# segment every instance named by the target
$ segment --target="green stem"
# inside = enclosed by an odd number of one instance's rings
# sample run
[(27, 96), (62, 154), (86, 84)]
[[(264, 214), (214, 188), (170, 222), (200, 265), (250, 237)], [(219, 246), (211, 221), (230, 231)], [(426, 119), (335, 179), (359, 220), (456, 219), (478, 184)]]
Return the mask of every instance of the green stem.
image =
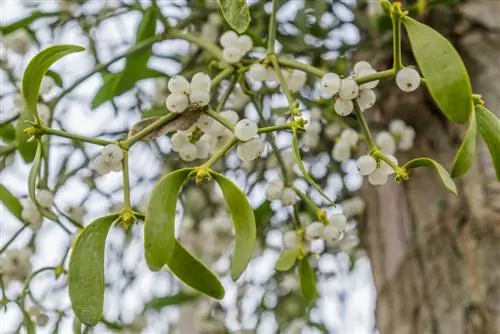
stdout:
[(222, 52), (220, 48), (215, 44), (207, 40), (188, 32), (183, 32), (175, 28), (171, 28), (167, 34), (166, 38), (182, 39), (194, 43), (200, 47), (204, 49), (213, 55), (216, 59), (222, 60)]
[(294, 190), (301, 199), (303, 201), (306, 203), (307, 207), (309, 207), (311, 213), (315, 215), (317, 215), (316, 214), (318, 207), (311, 199), (311, 198), (304, 193), (297, 187), (294, 185), (292, 186)]
[(399, 168), (399, 166), (387, 157), (384, 153), (377, 149), (370, 154), (377, 160), (381, 160), (387, 163), (396, 173)]
[(215, 112), (210, 109), (208, 109), (204, 112), (211, 117), (216, 120), (228, 129), (233, 133), (234, 133), (234, 125), (226, 118)]
[(211, 88), (213, 88), (217, 87), (222, 80), (230, 76), (234, 71), (234, 67), (231, 66), (226, 68), (223, 71), (219, 72), (219, 74), (213, 78), (211, 84)]
[(401, 3), (395, 2), (393, 5), (393, 9), (391, 15), (392, 22), (393, 26), (393, 58), (394, 56), (393, 67), (394, 71), (397, 72), (404, 67), (402, 63), (401, 42), (401, 19), (403, 15), (401, 8)]
[(286, 130), (290, 130), (292, 129), (292, 125), (290, 124), (280, 124), (282, 125), (277, 125), (273, 126), (263, 127), (258, 129), (258, 133), (266, 133), (270, 132)]
[(40, 128), (42, 134), (54, 135), (57, 136), (72, 139), (90, 143), (103, 146), (110, 144), (117, 143), (114, 141), (96, 138), (92, 138), (84, 136), (66, 132), (64, 131), (46, 127), (43, 124)]
[(371, 151), (377, 148), (377, 147), (374, 141), (367, 123), (362, 111), (359, 106), (358, 102), (355, 100), (353, 100), (354, 108), (354, 112), (359, 124), (365, 139), (367, 142), (369, 146), (370, 151)]
[(273, 0), (272, 2), (272, 6), (268, 33), (267, 54), (272, 54), (275, 52), (274, 48), (276, 36), (277, 26), (276, 14), (278, 9), (278, 0)]
[(389, 78), (393, 77), (396, 73), (397, 72), (393, 69), (389, 69), (382, 71), (371, 74), (356, 78), (355, 81), (360, 85), (365, 83), (382, 79)]
[(15, 232), (13, 236), (4, 244), (0, 250), (0, 255), (4, 252), (15, 239), (23, 232), (25, 228), (29, 226), (29, 224), (24, 224), (19, 230)]
[(235, 86), (237, 81), (237, 77), (235, 76), (231, 81), (227, 89), (222, 96), (219, 102), (215, 111), (215, 113), (220, 113), (224, 107), (228, 100), (230, 95), (233, 90)]
[(162, 127), (176, 117), (176, 114), (170, 113), (160, 118), (155, 122), (138, 132), (132, 136), (124, 140), (119, 142), (119, 144), (122, 148), (127, 149), (129, 148), (137, 142), (151, 133)]
[(301, 70), (314, 76), (319, 77), (323, 77), (326, 72), (313, 66), (295, 61), (295, 60), (283, 57), (279, 57), (278, 60), (279, 64), (280, 64), (286, 67)]
[(269, 57), (273, 65), (273, 67), (278, 78), (282, 89), (287, 98), (287, 100), (291, 110), (292, 116), (295, 115), (294, 106), (294, 101), (291, 92), (289, 91), (287, 83), (282, 73), (281, 72), (277, 57), (274, 55), (272, 55)]
[(207, 161), (203, 164), (203, 166), (209, 168), (214, 164), (228, 152), (238, 141), (236, 137), (232, 136), (230, 140), (217, 152)]
[(123, 150), (122, 170), (123, 176), (123, 181), (124, 203), (124, 211), (128, 211), (131, 209), (130, 190), (129, 169), (129, 163), (128, 150)]

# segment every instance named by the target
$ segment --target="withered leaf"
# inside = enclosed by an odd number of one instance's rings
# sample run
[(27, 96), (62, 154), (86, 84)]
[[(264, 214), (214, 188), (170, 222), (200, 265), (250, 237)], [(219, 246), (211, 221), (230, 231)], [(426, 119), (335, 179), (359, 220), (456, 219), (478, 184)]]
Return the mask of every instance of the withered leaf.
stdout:
[[(188, 129), (195, 124), (203, 112), (207, 110), (208, 106), (201, 107), (195, 106), (191, 106), (182, 113), (176, 115), (168, 121), (165, 125), (143, 137), (141, 140), (153, 140), (161, 136), (172, 132), (179, 131), (183, 131)], [(163, 117), (150, 117), (140, 121), (133, 125), (133, 126), (129, 132), (129, 137), (134, 135), (138, 133), (156, 122)]]

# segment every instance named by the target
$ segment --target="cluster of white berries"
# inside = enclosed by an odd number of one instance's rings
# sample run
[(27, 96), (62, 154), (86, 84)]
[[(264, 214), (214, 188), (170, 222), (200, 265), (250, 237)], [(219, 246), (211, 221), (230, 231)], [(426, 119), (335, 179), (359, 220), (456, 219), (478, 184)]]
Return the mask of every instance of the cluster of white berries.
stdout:
[[(250, 66), (248, 74), (251, 79), (257, 82), (278, 82), (279, 80), (277, 75), (275, 71), (271, 65), (267, 66), (260, 63), (255, 63)], [(287, 84), (289, 91), (296, 92), (300, 90), (306, 83), (307, 79), (307, 75), (305, 72), (295, 69), (282, 69), (281, 72)]]
[(222, 57), (225, 62), (232, 64), (239, 62), (253, 47), (253, 42), (250, 36), (244, 35), (239, 36), (236, 32), (232, 31), (228, 31), (221, 35), (219, 42), (223, 48)]
[[(23, 207), (21, 215), (22, 219), (29, 224), (28, 227), (35, 231), (39, 229), (43, 221), (43, 217), (41, 213), (36, 205), (31, 199), (27, 199)], [(37, 192), (36, 196), (38, 203), (44, 208), (49, 209), (52, 207), (53, 201), (53, 195), (48, 189), (42, 189)]]
[(414, 144), (415, 134), (415, 130), (411, 127), (405, 124), (405, 122), (399, 119), (394, 119), (389, 125), (389, 131), (393, 136), (397, 144), (397, 148), (402, 151), (407, 151), (411, 149)]
[(407, 92), (412, 92), (416, 90), (420, 86), (421, 80), (420, 74), (413, 68), (407, 67), (402, 69), (397, 73), (396, 78), (396, 84), (402, 91)]
[(362, 77), (376, 73), (376, 72), (367, 61), (360, 61), (355, 64), (354, 68), (354, 72), (352, 76), (342, 79), (335, 73), (329, 72), (322, 77), (320, 85), (322, 94), (326, 98), (331, 98), (336, 95), (335, 106), (335, 111), (342, 116), (346, 116), (352, 113), (354, 109), (353, 101), (355, 98), (359, 106), (362, 111), (370, 108), (376, 103), (376, 95), (373, 89), (378, 85), (379, 81), (377, 80), (358, 85), (354, 78)]
[(245, 119), (241, 119), (236, 125), (234, 131), (236, 138), (243, 142), (238, 145), (237, 150), (237, 154), (240, 159), (245, 162), (254, 160), (258, 157), (261, 156), (264, 151), (265, 147), (263, 140), (257, 136), (258, 128), (257, 124), (251, 120)]
[[(382, 185), (386, 183), (388, 179), (388, 175), (394, 174), (395, 170), (388, 164), (384, 161), (380, 160), (378, 161), (370, 155), (364, 155), (357, 159), (357, 165), (358, 169), (362, 175), (368, 176), (369, 183), (376, 186)], [(390, 155), (386, 155), (387, 158), (396, 165), (399, 164), (397, 160), (394, 156)]]
[(30, 317), (34, 318), (35, 321), (37, 325), (43, 327), (47, 325), (50, 319), (48, 315), (44, 313), (41, 307), (37, 305), (34, 305), (29, 308), (27, 312)]
[(168, 82), (167, 86), (170, 93), (167, 97), (165, 103), (167, 109), (174, 113), (182, 113), (191, 105), (202, 107), (208, 105), (210, 98), (211, 78), (207, 74), (200, 72), (194, 75), (190, 82), (183, 76), (179, 75), (173, 76)]
[(290, 205), (294, 205), (297, 201), (297, 196), (293, 188), (289, 187), (285, 187), (282, 180), (277, 179), (270, 182), (269, 183), (266, 189), (266, 197), (269, 201), (276, 200), (280, 200), (282, 204), (286, 206)]
[(94, 160), (93, 165), (93, 169), (97, 171), (101, 175), (105, 175), (112, 171), (117, 172), (121, 171), (122, 167), (123, 151), (118, 145), (114, 144), (107, 144), (102, 150), (100, 155)]
[(19, 29), (5, 36), (2, 36), (2, 41), (6, 49), (8, 49), (17, 54), (21, 55), (25, 55), (28, 51), (32, 43), (31, 38), (27, 31), (23, 29)]
[(23, 282), (28, 276), (32, 272), (31, 256), (31, 252), (27, 249), (9, 249), (4, 252), (0, 258), (0, 274), (1, 278), (5, 284), (9, 283), (11, 281), (18, 281)]
[(335, 144), (332, 152), (332, 156), (335, 161), (340, 162), (347, 160), (351, 157), (351, 150), (358, 142), (359, 138), (358, 133), (354, 130), (350, 128), (347, 128), (342, 131), (338, 140)]

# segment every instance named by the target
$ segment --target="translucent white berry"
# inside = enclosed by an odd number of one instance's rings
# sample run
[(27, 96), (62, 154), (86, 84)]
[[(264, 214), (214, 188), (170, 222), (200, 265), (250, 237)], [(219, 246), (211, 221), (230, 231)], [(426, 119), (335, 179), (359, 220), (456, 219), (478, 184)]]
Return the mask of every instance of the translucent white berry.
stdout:
[[(386, 174), (391, 175), (395, 173), (394, 169), (388, 164), (385, 161), (381, 161), (380, 163), (380, 167), (379, 169), (386, 173)], [(390, 161), (396, 165), (398, 165), (398, 163), (397, 158), (391, 155), (386, 155), (386, 156)]]
[(388, 178), (388, 174), (379, 168), (378, 168), (368, 177), (369, 183), (375, 186), (383, 185), (387, 182)]
[(415, 132), (413, 128), (409, 127), (408, 126), (402, 134), (400, 140), (398, 144), (398, 148), (403, 151), (407, 151), (411, 149), (412, 148), (414, 144)]
[(396, 78), (396, 84), (402, 91), (409, 92), (415, 91), (420, 85), (421, 79), (419, 73), (415, 69), (411, 68), (403, 68), (397, 73)]
[(284, 185), (282, 181), (278, 179), (279, 180), (274, 180), (269, 183), (266, 189), (266, 197), (269, 201), (276, 200), (280, 199), (283, 191)]
[(37, 192), (36, 197), (39, 204), (43, 207), (49, 209), (52, 207), (53, 201), (53, 196), (51, 192), (49, 190), (45, 189), (42, 189)]
[(375, 159), (372, 156), (368, 155), (364, 155), (357, 159), (357, 165), (358, 169), (362, 175), (369, 175), (374, 172), (377, 167), (377, 163)]
[(341, 116), (346, 116), (352, 113), (352, 112), (354, 108), (353, 102), (349, 100), (337, 99), (335, 102), (335, 112)]
[(314, 121), (309, 123), (306, 125), (306, 132), (316, 133), (316, 134), (321, 132), (321, 127), (322, 129), (321, 123), (318, 121)]
[(357, 196), (345, 200), (341, 203), (343, 211), (345, 215), (350, 217), (362, 214), (364, 211), (366, 206), (364, 201), (361, 197)]
[(183, 76), (179, 75), (175, 75), (169, 79), (167, 86), (168, 90), (172, 93), (181, 94), (188, 94), (190, 90), (190, 85), (187, 79)]
[(203, 140), (200, 138), (196, 144), (195, 143), (197, 150), (196, 158), (199, 159), (206, 159), (209, 155), (211, 151), (211, 148), (209, 143), (205, 140)]
[(296, 92), (300, 90), (306, 83), (307, 79), (307, 75), (305, 72), (298, 70), (293, 70), (290, 75), (288, 82), (288, 87), (291, 92)]
[(392, 135), (388, 132), (383, 131), (377, 134), (375, 138), (376, 143), (379, 147), (382, 152), (386, 154), (393, 155), (395, 154), (396, 148), (396, 143)]
[(123, 158), (123, 152), (121, 148), (118, 145), (114, 144), (109, 144), (103, 147), (101, 154), (103, 157), (104, 161), (105, 161), (111, 164), (115, 162), (120, 162)]
[(332, 225), (327, 225), (329, 226), (326, 226), (322, 234), (322, 238), (324, 239), (327, 244), (331, 244), (339, 239), (341, 233), (336, 227)]
[(180, 157), (185, 161), (189, 162), (195, 160), (197, 156), (197, 148), (195, 144), (189, 143), (185, 145), (184, 145), (179, 152), (178, 151)]
[(259, 157), (263, 153), (264, 149), (264, 143), (259, 137), (255, 137), (251, 139), (238, 145), (237, 152), (239, 158), (243, 161), (250, 161), (255, 159)]
[(374, 91), (370, 89), (361, 89), (361, 90), (358, 96), (358, 102), (359, 106), (362, 111), (366, 110), (370, 108), (375, 104), (376, 100), (376, 95)]
[(351, 147), (348, 145), (338, 142), (340, 143), (336, 143), (332, 151), (332, 156), (335, 161), (340, 162), (345, 161), (349, 159), (351, 155)]
[(336, 123), (331, 123), (327, 125), (324, 132), (325, 132), (326, 137), (332, 140), (339, 135), (341, 131), (341, 127)]
[(181, 132), (177, 132), (172, 135), (171, 140), (171, 146), (173, 151), (178, 152), (186, 145), (189, 143), (189, 136), (187, 133)]
[(196, 126), (201, 130), (204, 132), (209, 132), (212, 126), (213, 126), (214, 120), (213, 118), (205, 114), (201, 114), (196, 123)]
[(238, 41), (238, 35), (233, 31), (228, 31), (221, 35), (219, 42), (225, 48), (231, 47), (235, 47), (237, 45)]
[(223, 49), (223, 53), (222, 54), (223, 60), (230, 64), (236, 63), (241, 60), (242, 56), (243, 56), (239, 48), (235, 47), (228, 47)]
[(402, 136), (402, 135), (406, 129), (406, 125), (405, 122), (399, 119), (394, 119), (396, 120), (392, 120), (389, 125), (389, 129), (390, 133), (396, 136)]
[[(377, 87), (378, 86), (379, 80), (374, 80), (365, 83), (360, 86), (361, 89), (373, 89)], [(373, 74), (378, 73), (373, 69), (364, 69), (366, 70), (362, 70), (359, 74), (359, 77), (364, 77)]]
[(189, 99), (192, 104), (199, 106), (207, 106), (210, 100), (210, 96), (208, 92), (201, 90), (191, 90), (191, 92), (189, 95)]
[(168, 110), (174, 113), (181, 113), (188, 107), (189, 103), (188, 97), (186, 95), (178, 93), (173, 93), (169, 95), (168, 94), (166, 101), (166, 106)]
[(21, 214), (22, 219), (26, 222), (29, 223), (29, 228), (35, 231), (39, 229), (41, 226), (43, 221), (43, 217), (36, 206), (32, 201), (28, 199), (24, 206), (22, 211)]
[(324, 224), (320, 222), (314, 222), (312, 223), (306, 227), (305, 232), (305, 237), (310, 240), (313, 239), (317, 239), (321, 237), (325, 228)]
[(23, 55), (27, 53), (30, 47), (31, 43), (31, 37), (25, 29), (18, 29), (6, 36), (2, 36), (3, 42), (6, 48), (11, 50), (19, 55)]
[(361, 71), (365, 70), (369, 70), (373, 68), (372, 67), (370, 63), (366, 61), (360, 61), (356, 62), (353, 69), (354, 69), (354, 75), (357, 76), (359, 75)]
[(245, 141), (249, 140), (257, 135), (258, 127), (256, 123), (248, 119), (243, 119), (236, 123), (234, 133), (237, 138), (241, 141)]
[(321, 121), (322, 117), (322, 113), (320, 109), (318, 108), (313, 108), (310, 110), (311, 120), (314, 121)]
[(341, 85), (341, 80), (339, 76), (335, 73), (327, 73), (322, 77), (321, 82), (321, 90), (325, 97), (326, 98), (330, 98), (334, 95), (338, 93)]
[(255, 63), (250, 66), (248, 74), (250, 78), (256, 81), (265, 81), (267, 78), (267, 71), (266, 67), (262, 64), (259, 63)]
[(308, 148), (315, 148), (319, 145), (320, 137), (318, 133), (310, 132), (306, 132), (302, 138), (302, 141), (304, 145)]
[(99, 155), (93, 162), (93, 169), (100, 175), (104, 175), (110, 172), (111, 170), (109, 163), (105, 161), (105, 159), (103, 155)]
[(228, 120), (233, 124), (235, 124), (238, 122), (239, 118), (239, 116), (235, 111), (231, 110), (225, 110), (220, 113), (220, 115), (224, 117)]
[(253, 47), (253, 40), (247, 35), (241, 35), (243, 36), (239, 36), (237, 43), (238, 46), (241, 52), (244, 54), (250, 51)]
[(346, 78), (341, 80), (341, 82), (339, 92), (339, 97), (344, 100), (351, 100), (357, 97), (359, 92), (359, 86), (353, 78)]
[(343, 130), (340, 136), (340, 142), (344, 143), (349, 146), (353, 146), (357, 144), (359, 140), (359, 136), (357, 132), (353, 129), (349, 128), (347, 128)]
[(207, 74), (200, 72), (194, 75), (191, 80), (190, 88), (191, 90), (195, 90), (204, 91), (208, 93), (210, 91), (211, 83), (211, 78)]
[(345, 231), (347, 224), (347, 217), (343, 214), (335, 214), (329, 217), (329, 223), (333, 226), (335, 227), (341, 232)]
[(281, 196), (281, 200), (282, 204), (286, 206), (295, 204), (297, 201), (297, 197), (295, 192), (293, 188), (287, 187), (285, 187), (282, 192)]
[(292, 249), (297, 249), (297, 248), (299, 245), (299, 238), (296, 232), (296, 231), (291, 230), (284, 233), (283, 238), (283, 240), (285, 248)]
[(119, 172), (122, 170), (122, 165), (121, 161), (115, 161), (109, 164), (110, 171)]

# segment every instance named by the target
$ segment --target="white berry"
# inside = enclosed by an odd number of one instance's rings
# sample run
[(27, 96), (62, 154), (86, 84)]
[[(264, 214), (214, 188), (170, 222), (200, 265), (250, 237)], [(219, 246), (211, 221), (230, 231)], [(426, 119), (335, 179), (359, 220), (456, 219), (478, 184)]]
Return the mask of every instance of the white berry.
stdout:
[(361, 197), (357, 196), (343, 201), (341, 204), (342, 205), (343, 213), (347, 216), (353, 216), (362, 214), (364, 211), (366, 206), (364, 201)]
[(237, 153), (239, 157), (242, 161), (250, 161), (255, 159), (259, 157), (263, 153), (264, 149), (264, 143), (259, 137), (255, 137), (251, 139), (238, 145)]
[(312, 223), (306, 227), (305, 232), (305, 237), (310, 240), (312, 239), (316, 239), (321, 237), (325, 228), (324, 224), (320, 222), (314, 222)]
[(330, 217), (329, 218), (329, 223), (336, 228), (341, 232), (345, 231), (347, 224), (347, 217), (343, 214), (335, 214)]
[(192, 77), (190, 86), (191, 90), (197, 90), (204, 91), (208, 93), (210, 91), (211, 83), (211, 78), (207, 74), (200, 72), (198, 73), (197, 73)]
[(332, 156), (335, 161), (340, 162), (345, 161), (349, 159), (351, 155), (351, 150), (350, 146), (340, 142), (336, 144), (335, 145), (332, 151)]
[(335, 73), (327, 73), (322, 77), (321, 82), (321, 90), (325, 97), (326, 98), (330, 98), (334, 95), (337, 94), (340, 88), (341, 84), (341, 80), (339, 76)]
[(190, 90), (190, 85), (188, 81), (185, 77), (180, 75), (177, 75), (170, 78), (167, 85), (168, 90), (172, 93), (181, 94), (188, 94)]
[(297, 249), (297, 248), (299, 245), (299, 239), (297, 234), (295, 231), (291, 230), (284, 233), (283, 238), (283, 240), (285, 248), (292, 249)]
[(269, 183), (266, 189), (266, 197), (269, 201), (276, 200), (280, 199), (283, 191), (284, 186), (282, 181), (278, 179), (279, 180), (274, 180)]
[(321, 123), (318, 121), (314, 121), (309, 123), (308, 123), (306, 127), (306, 132), (314, 133), (316, 134), (321, 132)]
[(166, 101), (166, 106), (168, 110), (174, 113), (181, 113), (188, 107), (189, 103), (188, 97), (186, 95), (178, 93), (173, 93), (169, 95), (168, 94)]
[(383, 185), (387, 182), (388, 178), (388, 174), (379, 168), (378, 168), (368, 177), (369, 183), (375, 186)]
[(357, 144), (359, 140), (359, 136), (357, 132), (354, 130), (350, 128), (347, 128), (343, 130), (340, 137), (340, 142), (342, 142), (349, 146), (353, 146)]
[(255, 63), (250, 66), (248, 74), (250, 78), (256, 81), (265, 81), (267, 78), (267, 71), (266, 67), (262, 64), (259, 63)]
[(357, 165), (358, 169), (362, 175), (369, 175), (374, 172), (377, 167), (377, 163), (375, 159), (371, 156), (369, 155), (364, 155), (357, 159)]
[(327, 125), (324, 132), (327, 138), (331, 140), (335, 139), (336, 135), (337, 137), (341, 131), (341, 130), (340, 126), (336, 123), (332, 123)]
[(246, 53), (250, 51), (253, 47), (253, 40), (247, 35), (243, 35), (238, 37), (237, 43), (238, 47), (242, 53)]
[(391, 121), (389, 125), (389, 132), (396, 136), (402, 136), (402, 135), (406, 129), (406, 125), (405, 122), (399, 119), (394, 119), (396, 120)]
[(370, 108), (375, 104), (376, 100), (376, 95), (374, 91), (370, 89), (362, 89), (359, 94), (358, 98), (358, 102), (359, 106), (362, 111), (366, 110)]
[(201, 130), (204, 132), (209, 132), (212, 126), (213, 126), (214, 120), (213, 118), (205, 114), (201, 114), (196, 123), (196, 126)]
[(241, 141), (247, 141), (256, 136), (257, 135), (258, 127), (256, 123), (248, 119), (243, 119), (236, 123), (234, 131), (235, 136)]
[(233, 124), (235, 124), (238, 122), (239, 118), (239, 116), (235, 111), (231, 110), (225, 110), (220, 113), (220, 115), (224, 117), (228, 120)]
[(353, 102), (349, 100), (337, 99), (335, 102), (335, 106), (334, 106), (336, 113), (340, 115), (341, 116), (346, 116), (352, 113), (354, 108)]
[(196, 145), (197, 151), (196, 158), (199, 159), (206, 159), (209, 155), (211, 151), (210, 143), (205, 140), (202, 140), (203, 136), (195, 145)]
[[(387, 174), (390, 175), (395, 173), (394, 169), (388, 164), (384, 161), (381, 161), (380, 164), (380, 170), (381, 170)], [(386, 156), (390, 161), (396, 165), (398, 165), (398, 163), (397, 158), (391, 155), (386, 155)]]
[(179, 152), (178, 151), (180, 157), (185, 161), (189, 162), (195, 160), (197, 156), (197, 148), (195, 144), (189, 143), (185, 145), (184, 145)]
[(346, 78), (341, 80), (341, 82), (339, 92), (339, 97), (344, 100), (351, 100), (357, 97), (359, 92), (359, 86), (353, 78)]
[(281, 196), (281, 200), (282, 204), (286, 206), (295, 204), (297, 201), (297, 197), (295, 192), (293, 188), (287, 187), (285, 187), (282, 192)]
[(392, 135), (388, 132), (380, 132), (380, 133), (376, 135), (375, 140), (376, 143), (379, 147), (382, 152), (386, 154), (393, 155), (395, 154), (396, 148), (396, 143)]
[(366, 61), (360, 61), (356, 62), (353, 69), (354, 69), (354, 75), (357, 76), (359, 75), (361, 71), (365, 70), (369, 70), (373, 68), (372, 67), (370, 63)]
[(409, 127), (408, 126), (402, 134), (400, 140), (398, 144), (398, 148), (403, 151), (407, 151), (411, 149), (413, 147), (414, 143), (415, 132), (413, 128)]
[(341, 233), (336, 227), (332, 225), (327, 225), (329, 226), (326, 226), (322, 234), (322, 238), (324, 239), (327, 244), (331, 244), (339, 239)]
[(221, 35), (219, 42), (220, 41), (221, 46), (222, 46), (225, 48), (231, 47), (235, 47), (237, 45), (238, 41), (238, 35), (233, 31), (228, 31)]
[[(376, 88), (379, 82), (379, 80), (372, 80), (361, 85), (360, 88), (363, 89), (372, 89)], [(359, 73), (359, 77), (364, 77), (378, 72), (373, 69), (364, 69), (366, 70), (363, 70)]]
[(192, 90), (189, 96), (189, 99), (192, 104), (199, 106), (207, 106), (210, 100), (210, 96), (208, 92), (201, 90)]
[(103, 157), (104, 161), (105, 161), (111, 164), (115, 162), (120, 162), (123, 158), (123, 152), (121, 148), (118, 145), (114, 144), (109, 144), (103, 147), (101, 154)]
[(411, 68), (403, 68), (397, 73), (396, 78), (396, 84), (402, 91), (409, 92), (415, 91), (420, 85), (421, 79), (419, 73), (415, 69)]
[(240, 50), (236, 47), (228, 47), (223, 49), (223, 53), (222, 54), (223, 60), (230, 64), (236, 63), (241, 60), (242, 56), (243, 56)]
[(178, 152), (186, 145), (189, 143), (189, 136), (187, 133), (181, 132), (177, 132), (172, 135), (171, 140), (171, 146), (173, 151)]
[(45, 189), (42, 189), (38, 191), (36, 195), (38, 203), (43, 207), (49, 209), (52, 207), (53, 201), (53, 196), (51, 192), (49, 190)]

